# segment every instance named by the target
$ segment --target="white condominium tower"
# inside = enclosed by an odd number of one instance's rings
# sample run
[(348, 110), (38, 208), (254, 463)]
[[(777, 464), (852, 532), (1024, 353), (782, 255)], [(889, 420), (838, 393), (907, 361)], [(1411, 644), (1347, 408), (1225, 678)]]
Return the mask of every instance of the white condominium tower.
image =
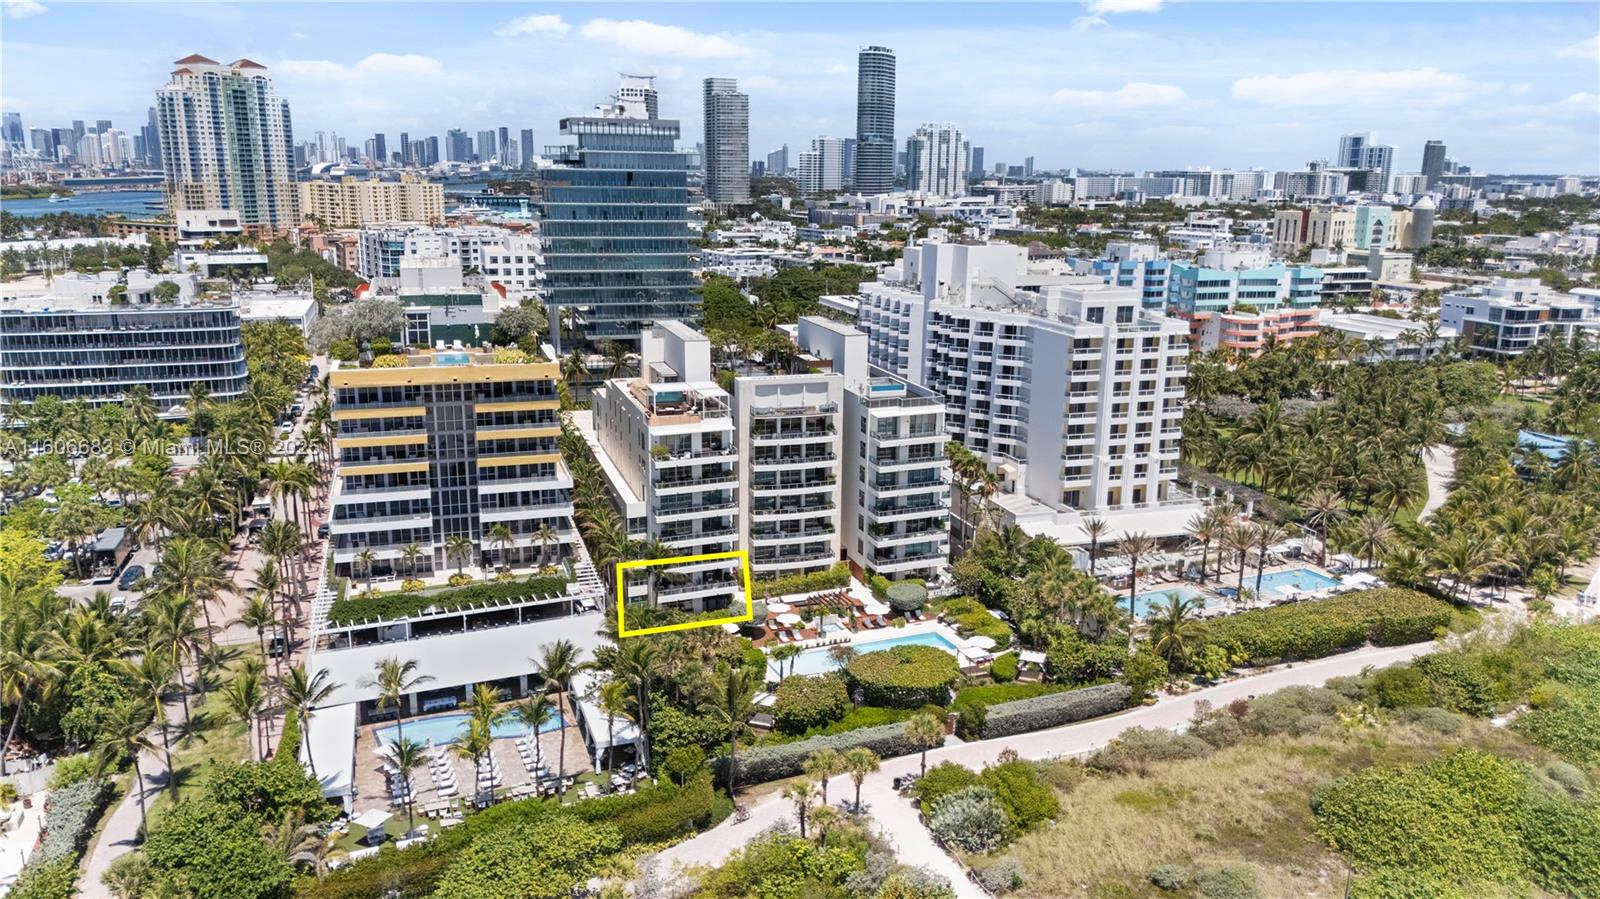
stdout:
[(966, 180), (970, 150), (968, 142), (955, 125), (946, 123), (928, 123), (919, 128), (906, 142), (907, 189), (950, 198), (966, 195)]
[(811, 150), (800, 152), (798, 165), (799, 171), (798, 186), (801, 194), (812, 194), (839, 190), (844, 186), (845, 169), (843, 159), (845, 141), (839, 138), (821, 137), (811, 140)]
[(737, 80), (729, 78), (707, 78), (704, 82), (704, 108), (705, 148), (704, 165), (706, 198), (720, 206), (750, 203), (749, 124), (749, 97), (737, 91)]
[(169, 214), (200, 210), (231, 210), (243, 225), (288, 228), (297, 225), (295, 188), (291, 171), (293, 157), (291, 120), (288, 102), (279, 98), (264, 66), (244, 58), (226, 65), (197, 54), (178, 60), (168, 85), (156, 92), (159, 127)]
[(861, 285), (860, 326), (868, 333), (871, 362), (946, 396), (947, 423), (952, 436), (1016, 482), (1016, 492), (1054, 512), (1134, 510), (1181, 498), (1175, 487), (1188, 346), (1186, 324), (1143, 307), (1138, 291), (1054, 271), (1029, 269), (1024, 248), (1010, 244), (966, 245), (925, 242), (907, 250), (900, 264), (886, 270), (879, 282)]
[[(573, 416), (600, 463), (631, 537), (660, 540), (676, 556), (718, 553), (740, 548), (739, 459), (729, 396), (712, 378), (709, 340), (680, 321), (663, 321), (644, 331), (641, 341), (641, 377), (610, 379), (593, 392), (592, 428), (581, 414)], [(629, 601), (647, 600), (697, 611), (723, 608), (744, 597), (738, 560), (722, 560), (671, 567), (669, 575), (628, 586)]]

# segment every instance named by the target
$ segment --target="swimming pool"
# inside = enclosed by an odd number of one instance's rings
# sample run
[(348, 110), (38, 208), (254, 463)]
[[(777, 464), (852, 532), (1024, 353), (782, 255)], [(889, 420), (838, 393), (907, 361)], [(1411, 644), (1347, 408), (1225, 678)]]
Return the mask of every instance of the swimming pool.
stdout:
[[(470, 716), (465, 714), (451, 714), (411, 719), (407, 719), (403, 725), (405, 737), (426, 746), (431, 738), (434, 746), (457, 742), (465, 733)], [(497, 738), (513, 738), (528, 734), (528, 728), (514, 718), (509, 717), (492, 727), (491, 734)], [(387, 745), (397, 737), (397, 726), (392, 725), (375, 730), (375, 735), (380, 745)], [(541, 734), (559, 729), (556, 715), (552, 715), (538, 728)]]
[[(831, 647), (820, 647), (806, 650), (793, 658), (782, 663), (782, 674), (778, 670), (779, 662), (769, 662), (768, 674), (770, 679), (777, 680), (789, 675), (817, 675), (835, 670), (841, 666), (828, 654)], [(958, 656), (958, 647), (942, 634), (936, 631), (926, 631), (882, 640), (851, 644), (860, 654), (886, 650), (893, 647), (910, 645), (931, 646)]]
[[(1310, 568), (1298, 568), (1269, 573), (1262, 576), (1260, 584), (1260, 592), (1265, 595), (1280, 595), (1285, 587), (1296, 588), (1303, 592), (1315, 592), (1329, 589), (1339, 584), (1339, 580)], [(1247, 587), (1255, 586), (1253, 579), (1247, 575), (1245, 581)]]
[[(1169, 588), (1149, 591), (1134, 595), (1135, 615), (1140, 619), (1148, 618), (1152, 609), (1166, 604), (1168, 595), (1177, 595), (1181, 600), (1197, 598), (1205, 602), (1205, 594), (1193, 588), (1182, 586), (1174, 586)], [(1126, 607), (1126, 595), (1120, 597), (1122, 606)]]
[(435, 360), (435, 364), (441, 366), (449, 366), (468, 365), (471, 361), (469, 354), (465, 352), (441, 352), (436, 354)]

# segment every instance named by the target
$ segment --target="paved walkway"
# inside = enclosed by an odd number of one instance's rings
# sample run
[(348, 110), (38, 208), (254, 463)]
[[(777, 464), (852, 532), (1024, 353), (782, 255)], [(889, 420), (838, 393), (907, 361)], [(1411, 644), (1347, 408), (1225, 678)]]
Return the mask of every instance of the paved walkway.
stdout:
[[(1324, 660), (1288, 665), (1175, 697), (1163, 696), (1155, 705), (1143, 706), (1112, 716), (1007, 738), (960, 743), (928, 752), (928, 765), (949, 761), (975, 768), (994, 763), (1002, 750), (1010, 748), (1026, 759), (1047, 759), (1082, 755), (1102, 747), (1127, 728), (1140, 727), (1179, 730), (1188, 724), (1200, 699), (1220, 708), (1235, 699), (1246, 698), (1297, 685), (1319, 685), (1332, 678), (1359, 674), (1365, 667), (1386, 667), (1435, 650), (1437, 643), (1430, 642), (1390, 648), (1367, 648)], [(918, 755), (883, 760), (880, 771), (866, 778), (861, 792), (864, 806), (901, 861), (925, 866), (951, 880), (960, 895), (975, 895), (977, 888), (968, 882), (960, 866), (935, 843), (920, 822), (913, 802), (893, 791), (893, 778), (920, 770)], [(774, 822), (793, 817), (793, 803), (775, 794), (751, 807), (746, 822), (736, 824), (731, 817), (718, 827), (665, 850), (659, 857), (665, 866), (716, 865)], [(852, 785), (846, 776), (830, 782), (830, 797), (845, 802), (852, 796)]]
[[(143, 751), (138, 762), (143, 777), (139, 784), (131, 784), (127, 793), (107, 815), (106, 821), (97, 841), (87, 852), (83, 873), (79, 881), (80, 895), (87, 897), (106, 896), (110, 894), (100, 879), (114, 861), (139, 846), (141, 817), (139, 795), (142, 791), (147, 806), (169, 785), (169, 777), (159, 731), (154, 729), (149, 736), (156, 747), (155, 752)], [(173, 740), (177, 739), (177, 727), (185, 719), (182, 700), (175, 696), (167, 701), (167, 714), (174, 727)]]
[(1449, 486), (1455, 472), (1454, 448), (1442, 444), (1426, 448), (1423, 458), (1427, 477), (1428, 496), (1422, 509), (1418, 516), (1418, 520), (1425, 518), (1446, 501), (1450, 491)]

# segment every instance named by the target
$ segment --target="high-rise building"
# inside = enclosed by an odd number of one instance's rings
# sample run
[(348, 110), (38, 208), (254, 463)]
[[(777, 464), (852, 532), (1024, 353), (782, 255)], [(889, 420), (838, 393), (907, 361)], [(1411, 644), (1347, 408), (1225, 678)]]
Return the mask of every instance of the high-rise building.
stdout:
[(843, 140), (839, 138), (820, 137), (812, 140), (810, 150), (799, 153), (798, 176), (798, 186), (801, 193), (812, 194), (840, 190), (843, 185)]
[(520, 149), (520, 167), (525, 170), (532, 170), (535, 153), (533, 129), (521, 129), (519, 145)]
[(414, 162), (411, 148), (412, 143), (407, 132), (402, 131), (399, 135), (399, 152), (401, 159), (401, 163), (405, 165), (412, 165)]
[(0, 128), (0, 137), (5, 144), (14, 148), (23, 147), (25, 135), (20, 114), (8, 111), (4, 116), (3, 128)]
[(630, 75), (623, 72), (616, 98), (620, 104), (638, 103), (643, 105), (643, 117), (649, 119), (657, 119), (659, 115), (658, 95), (654, 85), (654, 76), (646, 75)]
[(949, 198), (960, 197), (966, 194), (966, 180), (969, 161), (969, 145), (956, 126), (948, 123), (928, 123), (920, 127), (906, 142), (907, 172), (907, 189)]
[(106, 133), (112, 130), (113, 124), (111, 120), (97, 120), (96, 125), (96, 132), (102, 134)]
[(1024, 167), (1024, 176), (1031, 178), (1034, 173), (1034, 158), (1032, 155), (1025, 157)]
[(1365, 149), (1370, 142), (1370, 133), (1348, 133), (1340, 136), (1338, 150), (1334, 163), (1335, 168), (1359, 168), (1363, 167)]
[(852, 185), (852, 177), (854, 169), (857, 139), (848, 137), (843, 139), (841, 159), (841, 175), (843, 183), (847, 187)]
[(307, 221), (314, 219), (329, 227), (354, 227), (392, 222), (418, 222), (441, 223), (444, 217), (443, 186), (412, 175), (403, 175), (399, 181), (366, 180), (349, 177), (337, 181), (315, 180), (298, 183), (300, 216)]
[(886, 193), (893, 189), (897, 148), (894, 135), (896, 96), (896, 58), (892, 50), (877, 45), (861, 49), (858, 59), (857, 143), (851, 180), (855, 190), (867, 194)]
[(463, 129), (449, 129), (446, 134), (445, 149), (447, 161), (462, 162), (471, 162), (473, 156), (471, 140)]
[(288, 101), (279, 98), (265, 67), (246, 58), (224, 65), (197, 54), (178, 60), (168, 85), (156, 92), (169, 212), (175, 214), (198, 210), (232, 210), (243, 225), (289, 227), (298, 223), (290, 164), (293, 157), (291, 119)]
[(1381, 192), (1386, 189), (1392, 172), (1393, 160), (1393, 146), (1372, 144), (1364, 148), (1361, 168), (1374, 172), (1379, 173), (1379, 186), (1375, 192)]
[(478, 162), (485, 163), (492, 161), (496, 155), (496, 134), (491, 128), (487, 130), (479, 130), (477, 134), (476, 153)]
[(73, 134), (72, 143), (75, 145), (87, 132), (83, 120), (72, 120), (71, 130)]
[(767, 174), (773, 176), (785, 176), (789, 171), (789, 146), (785, 143), (783, 146), (767, 154), (766, 165)]
[(501, 126), (496, 129), (496, 155), (497, 159), (503, 167), (510, 167), (514, 162), (512, 154), (512, 143), (509, 130), (506, 126)]
[(980, 178), (985, 174), (984, 163), (984, 147), (972, 147), (970, 151), (970, 162), (969, 173), (974, 177)]
[(151, 168), (162, 168), (162, 154), (160, 140), (160, 130), (156, 107), (152, 106), (147, 109), (147, 116), (148, 122), (144, 129), (146, 149), (146, 165)]
[(436, 136), (429, 136), (426, 140), (422, 142), (424, 150), (423, 157), (421, 164), (425, 166), (429, 166), (436, 165), (440, 160), (440, 153), (439, 138)]
[(385, 134), (380, 132), (375, 134), (372, 140), (374, 149), (371, 158), (374, 163), (383, 164), (388, 161), (388, 154)]
[(705, 129), (704, 186), (706, 199), (721, 205), (747, 204), (750, 200), (749, 167), (749, 112), (748, 95), (738, 92), (736, 80), (729, 78), (706, 78), (704, 82), (704, 125)]
[(1426, 179), (1426, 189), (1431, 190), (1436, 188), (1445, 172), (1446, 146), (1441, 140), (1430, 140), (1425, 143), (1422, 160), (1421, 171)]
[(666, 319), (695, 319), (697, 314), (688, 209), (687, 160), (675, 147), (681, 131), (677, 121), (644, 118), (647, 105), (640, 98), (599, 108), (596, 115), (564, 118), (560, 123), (561, 132), (576, 139), (553, 160), (558, 165), (540, 170), (546, 299), (553, 321), (564, 308), (576, 314), (572, 335), (578, 343), (591, 345), (605, 339), (636, 341), (648, 323)]

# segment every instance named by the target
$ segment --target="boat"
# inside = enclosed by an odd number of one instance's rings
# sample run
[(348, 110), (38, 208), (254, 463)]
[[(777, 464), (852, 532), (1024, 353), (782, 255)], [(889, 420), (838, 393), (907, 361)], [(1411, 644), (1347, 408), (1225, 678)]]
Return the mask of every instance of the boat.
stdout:
[(52, 193), (46, 202), (52, 203), (67, 202), (71, 197), (64, 197), (56, 193)]

